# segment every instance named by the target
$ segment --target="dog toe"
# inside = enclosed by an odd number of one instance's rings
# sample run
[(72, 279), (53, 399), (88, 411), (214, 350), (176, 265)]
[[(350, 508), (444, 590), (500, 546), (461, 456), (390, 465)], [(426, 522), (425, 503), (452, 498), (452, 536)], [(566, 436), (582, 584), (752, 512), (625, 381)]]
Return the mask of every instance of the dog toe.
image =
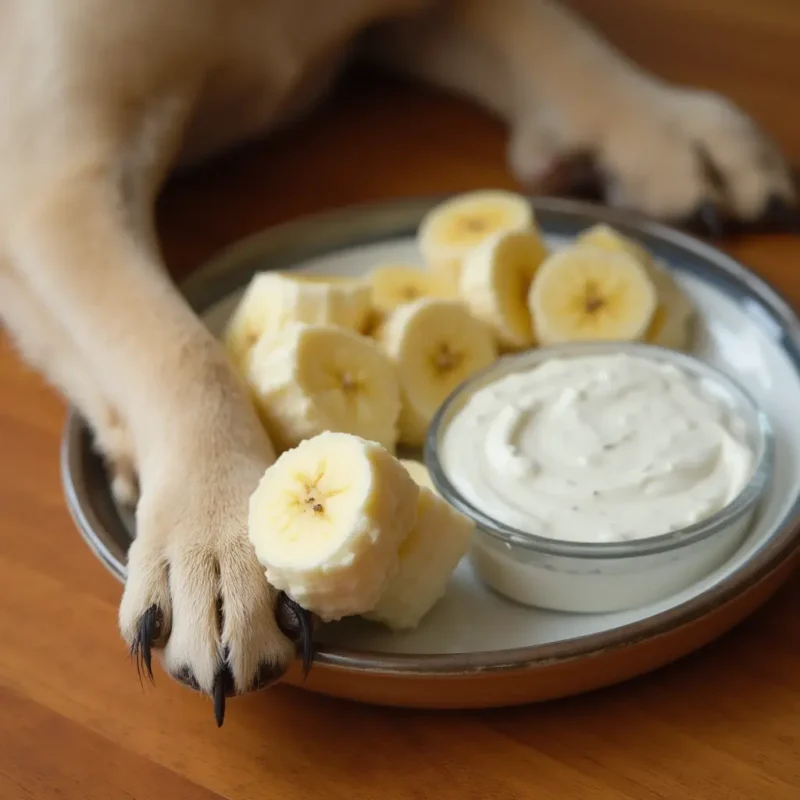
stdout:
[[(259, 676), (272, 675), (271, 682), (277, 680), (285, 673), (295, 656), (297, 639), (303, 639), (302, 626), (308, 615), (298, 608), (287, 626), (288, 616), (278, 594), (269, 584), (247, 541), (238, 540), (220, 552), (220, 593), (223, 611), (221, 636), (236, 692), (250, 691)], [(300, 636), (292, 636), (295, 629), (300, 630)]]

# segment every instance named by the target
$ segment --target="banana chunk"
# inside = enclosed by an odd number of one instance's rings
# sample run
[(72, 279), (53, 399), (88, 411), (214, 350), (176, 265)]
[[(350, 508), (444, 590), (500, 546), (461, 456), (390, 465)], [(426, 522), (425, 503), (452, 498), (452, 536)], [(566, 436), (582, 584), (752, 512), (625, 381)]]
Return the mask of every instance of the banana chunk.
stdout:
[(427, 296), (436, 297), (447, 297), (449, 293), (439, 278), (427, 270), (412, 266), (388, 264), (376, 267), (369, 275), (372, 288), (372, 306), (379, 314), (384, 315), (392, 312), (399, 306)]
[(460, 295), (472, 314), (490, 327), (502, 348), (519, 349), (531, 346), (534, 342), (532, 322), (527, 300), (531, 283), (538, 268), (548, 255), (547, 249), (537, 231), (531, 229), (519, 231), (502, 231), (489, 237), (465, 257), (460, 277)]
[(627, 252), (641, 262), (645, 267), (656, 289), (658, 304), (650, 326), (644, 336), (645, 341), (675, 350), (689, 350), (692, 344), (696, 311), (695, 306), (687, 295), (680, 287), (668, 269), (657, 264), (644, 247), (605, 224), (599, 224), (588, 229), (577, 237), (576, 244), (597, 247), (612, 252)]
[(387, 585), (374, 608), (362, 616), (368, 619), (379, 622), (394, 630), (414, 629), (444, 595), (453, 572), (470, 548), (475, 527), (473, 522), (424, 485), (420, 485), (416, 523), (399, 549), (399, 570)]
[(416, 447), (423, 443), (430, 422), (440, 405), (455, 387), (473, 373), (491, 364), (497, 357), (496, 345), (488, 328), (469, 313), (466, 307), (458, 301), (424, 298), (398, 308), (386, 321), (380, 333), (382, 343), (395, 367), (400, 383), (402, 406), (399, 419), (399, 442)]
[(645, 266), (649, 266), (652, 262), (652, 258), (646, 249), (636, 241), (620, 233), (612, 227), (604, 223), (599, 223), (585, 230), (575, 238), (575, 244), (579, 246), (585, 245), (611, 252), (626, 252)]
[(401, 405), (398, 380), (392, 364), (376, 343), (351, 331), (333, 326), (293, 323), (273, 335), (262, 337), (253, 349), (247, 366), (246, 381), (265, 427), (278, 450), (286, 450), (324, 431), (350, 433), (378, 443), (390, 451), (394, 449)]
[(427, 264), (453, 291), (457, 291), (462, 262), (467, 253), (489, 236), (501, 230), (516, 230), (534, 227), (534, 215), (531, 205), (523, 196), (505, 190), (479, 190), (460, 194), (439, 204), (427, 213), (420, 224), (418, 231), (418, 246)]
[(399, 461), (379, 445), (349, 434), (325, 432), (282, 454), (266, 472), (249, 500), (248, 537), (271, 585), (292, 597), (300, 606), (318, 615), (325, 622), (372, 611), (399, 568), (399, 550), (416, 522), (419, 488)]
[(424, 487), (436, 493), (435, 487), (428, 470), (424, 463), (413, 459), (399, 459), (401, 464), (404, 466), (414, 480), (420, 487)]
[(333, 279), (311, 275), (264, 272), (254, 276), (229, 320), (221, 338), (232, 363), (243, 372), (252, 349), (262, 336), (276, 333), (290, 323), (299, 322), (321, 325), (334, 325), (357, 331), (364, 325), (371, 306), (371, 289), (368, 283), (354, 279)]
[(614, 252), (585, 245), (572, 247), (553, 254), (542, 264), (532, 282), (528, 299), (537, 340), (544, 345), (575, 341), (606, 340), (639, 340), (645, 335), (653, 319), (658, 301), (656, 290), (646, 268), (633, 256), (624, 252)]
[(675, 350), (686, 351), (692, 348), (694, 337), (694, 326), (696, 319), (696, 308), (688, 296), (679, 286), (671, 274), (663, 267), (653, 264), (650, 271), (650, 277), (656, 287), (659, 300), (652, 322), (644, 337), (646, 342)]

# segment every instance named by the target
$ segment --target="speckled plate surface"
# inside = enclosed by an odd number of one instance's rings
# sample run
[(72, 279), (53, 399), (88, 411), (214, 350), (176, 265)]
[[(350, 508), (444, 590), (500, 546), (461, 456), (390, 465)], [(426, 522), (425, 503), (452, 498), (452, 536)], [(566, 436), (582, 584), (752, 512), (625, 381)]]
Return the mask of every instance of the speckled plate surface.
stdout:
[[(495, 595), (478, 582), (466, 557), (455, 573), (447, 593), (416, 630), (398, 634), (359, 619), (348, 619), (320, 631), (317, 661), (304, 683), (297, 668), (285, 680), (315, 691), (367, 702), (422, 707), (485, 707), (523, 703), (563, 696), (618, 682), (675, 660), (714, 639), (752, 612), (778, 588), (796, 566), (800, 533), (800, 427), (796, 423), (800, 400), (800, 321), (787, 303), (760, 278), (718, 250), (681, 233), (621, 213), (574, 201), (533, 199), (541, 228), (553, 247), (568, 241), (586, 227), (603, 220), (638, 240), (673, 269), (678, 280), (697, 304), (701, 317), (693, 353), (744, 383), (768, 415), (776, 433), (775, 475), (749, 533), (739, 550), (720, 568), (687, 589), (663, 601), (632, 611), (598, 615), (565, 614), (520, 607)], [(241, 241), (198, 270), (183, 284), (183, 291), (213, 331), (219, 331), (254, 271), (275, 268), (344, 275), (361, 275), (381, 261), (422, 263), (413, 237), (424, 212), (441, 197), (351, 208), (273, 228)], [(114, 575), (124, 581), (127, 550), (135, 531), (133, 519), (114, 504), (102, 463), (91, 451), (83, 421), (73, 413), (62, 437), (62, 476), (69, 509), (88, 546)]]

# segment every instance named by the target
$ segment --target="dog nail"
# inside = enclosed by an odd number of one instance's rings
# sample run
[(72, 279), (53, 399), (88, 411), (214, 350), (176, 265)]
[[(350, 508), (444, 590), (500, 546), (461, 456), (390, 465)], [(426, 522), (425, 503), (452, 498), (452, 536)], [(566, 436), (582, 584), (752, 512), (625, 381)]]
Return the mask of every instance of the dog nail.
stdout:
[(218, 728), (223, 725), (225, 714), (226, 698), (233, 693), (233, 678), (226, 664), (216, 676), (212, 691), (215, 718)]
[(587, 156), (573, 159), (568, 167), (567, 192), (571, 196), (588, 200), (603, 201), (605, 194), (605, 182), (602, 174), (593, 159)]
[(143, 669), (150, 682), (155, 682), (152, 667), (152, 650), (160, 644), (164, 633), (164, 616), (161, 610), (154, 604), (145, 611), (139, 622), (138, 630), (130, 649), (131, 656), (134, 660), (140, 677)]
[(784, 198), (776, 195), (772, 195), (767, 202), (762, 217), (762, 221), (767, 225), (776, 229), (793, 233), (800, 233), (800, 210), (793, 206)]
[(292, 641), (296, 644), (302, 656), (303, 674), (307, 676), (314, 658), (313, 627), (311, 614), (300, 606), (285, 593), (281, 593), (278, 599), (276, 618), (280, 630)]
[(715, 239), (721, 238), (724, 234), (724, 227), (723, 218), (717, 206), (711, 202), (707, 202), (699, 206), (693, 217), (693, 221), (703, 232), (708, 234)]

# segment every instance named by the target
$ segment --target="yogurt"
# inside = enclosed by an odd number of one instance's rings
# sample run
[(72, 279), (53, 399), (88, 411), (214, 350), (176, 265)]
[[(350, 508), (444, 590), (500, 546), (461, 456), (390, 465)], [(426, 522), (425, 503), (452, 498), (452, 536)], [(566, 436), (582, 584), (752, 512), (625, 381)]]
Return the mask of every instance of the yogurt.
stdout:
[(750, 480), (755, 466), (755, 454), (748, 442), (746, 424), (707, 384), (672, 364), (636, 355), (613, 353), (551, 359), (523, 372), (513, 373), (480, 388), (451, 419), (442, 433), (438, 455), (442, 469), (463, 499), (487, 516), (521, 532), (555, 540), (592, 543), (629, 541), (664, 534), (702, 521), (728, 505)]

